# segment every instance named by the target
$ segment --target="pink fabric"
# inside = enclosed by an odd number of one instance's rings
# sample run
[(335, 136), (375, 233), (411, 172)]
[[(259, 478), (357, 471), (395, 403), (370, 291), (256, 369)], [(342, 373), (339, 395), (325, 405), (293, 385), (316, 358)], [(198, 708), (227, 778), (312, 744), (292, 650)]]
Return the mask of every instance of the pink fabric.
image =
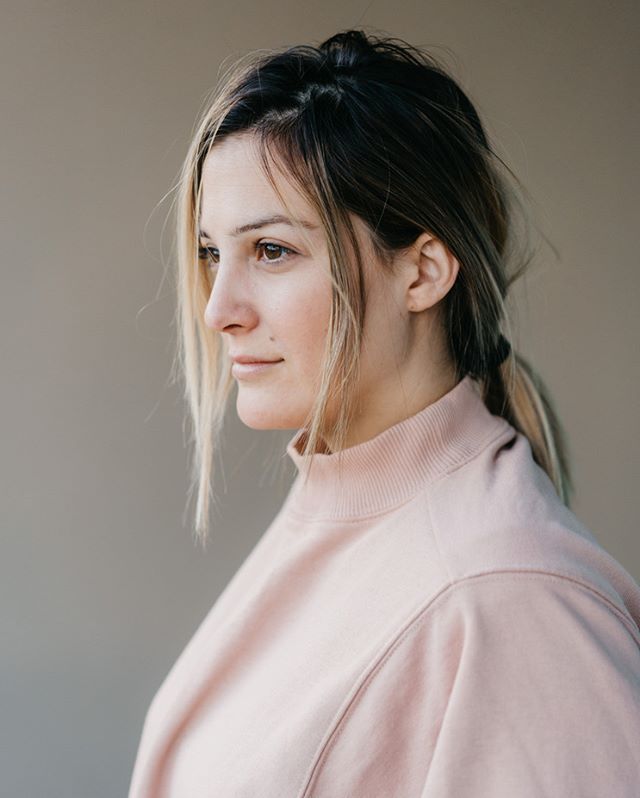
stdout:
[(317, 454), (306, 485), (301, 481), (309, 462), (295, 448), (305, 431), (299, 430), (286, 447), (299, 473), (280, 511), (208, 613), (156, 693), (146, 715), (129, 794), (130, 798), (361, 798), (638, 798), (640, 791), (640, 586), (559, 500), (547, 475), (534, 462), (528, 440), (484, 405), (475, 382), (467, 376), (438, 401), (366, 442), (348, 449), (340, 472), (337, 454)]

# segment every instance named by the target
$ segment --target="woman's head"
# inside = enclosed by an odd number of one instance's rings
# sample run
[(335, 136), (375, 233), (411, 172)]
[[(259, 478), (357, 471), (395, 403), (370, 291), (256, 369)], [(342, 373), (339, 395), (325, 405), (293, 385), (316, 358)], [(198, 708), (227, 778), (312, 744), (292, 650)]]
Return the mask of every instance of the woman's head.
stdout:
[[(289, 180), (285, 164), (273, 165), (272, 175), (277, 192), (264, 174), (259, 152), (259, 139), (251, 132), (233, 133), (212, 146), (203, 164), (199, 220), (200, 251), (211, 286), (204, 316), (205, 326), (218, 333), (230, 359), (239, 356), (275, 362), (259, 371), (233, 366), (238, 385), (237, 413), (250, 428), (300, 428), (308, 423), (319, 391), (332, 308), (332, 286), (326, 237), (318, 211)], [(443, 244), (429, 233), (422, 233), (411, 248), (395, 253), (391, 271), (374, 250), (370, 225), (351, 211), (350, 218), (358, 243), (366, 300), (357, 375), (350, 384), (355, 410), (345, 445), (354, 445), (386, 427), (388, 418), (397, 420), (416, 411), (457, 383), (445, 340), (438, 306), (455, 281), (459, 263)], [(323, 444), (338, 449), (329, 429), (338, 419), (342, 392), (334, 392), (329, 399)]]
[[(336, 450), (354, 440), (354, 427), (400, 391), (419, 397), (425, 386), (451, 386), (468, 373), (481, 381), (486, 404), (528, 435), (534, 454), (566, 501), (569, 478), (558, 423), (539, 379), (521, 356), (512, 353), (502, 365), (495, 365), (503, 324), (508, 325), (505, 301), (508, 286), (524, 269), (512, 271), (513, 224), (509, 191), (475, 109), (461, 88), (432, 57), (397, 39), (368, 37), (359, 30), (336, 34), (318, 47), (302, 45), (277, 52), (256, 52), (227, 75), (198, 126), (181, 175), (178, 215), (178, 291), (183, 365), (195, 432), (194, 475), (198, 483), (197, 529), (205, 531), (213, 449), (233, 382), (229, 354), (281, 360), (258, 375), (238, 376), (238, 414), (250, 427), (307, 427), (306, 453), (321, 450), (323, 438)], [(234, 229), (275, 213), (310, 224), (270, 225), (233, 236)]]

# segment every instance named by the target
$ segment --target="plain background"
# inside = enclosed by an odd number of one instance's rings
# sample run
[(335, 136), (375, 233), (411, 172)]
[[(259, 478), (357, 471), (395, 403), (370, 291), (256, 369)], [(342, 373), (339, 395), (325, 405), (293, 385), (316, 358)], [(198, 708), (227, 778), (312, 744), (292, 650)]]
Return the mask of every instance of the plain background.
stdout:
[(0, 294), (2, 550), (0, 561), (2, 668), (0, 767), (3, 795), (54, 798), (110, 798), (126, 794), (146, 708), (165, 675), (209, 608), (277, 511), (293, 474), (280, 456), (293, 432), (252, 431), (230, 416), (224, 457), (226, 484), (216, 530), (205, 553), (192, 541), (187, 504), (189, 457), (182, 388), (169, 380), (175, 344), (173, 273), (164, 274), (171, 234), (164, 197), (174, 183), (197, 113), (223, 67), (249, 50), (318, 42), (341, 29), (360, 26), (404, 38), (441, 56), (476, 104), (492, 139), (531, 193), (537, 222), (561, 255), (546, 249), (516, 287), (519, 350), (531, 359), (547, 384), (567, 431), (577, 487), (573, 510), (635, 578), (640, 579), (640, 541), (637, 522), (639, 342), (637, 229), (638, 47), (639, 5), (631, 2), (385, 2), (381, 0), (167, 2), (4, 0), (0, 28), (2, 100), (2, 290)]

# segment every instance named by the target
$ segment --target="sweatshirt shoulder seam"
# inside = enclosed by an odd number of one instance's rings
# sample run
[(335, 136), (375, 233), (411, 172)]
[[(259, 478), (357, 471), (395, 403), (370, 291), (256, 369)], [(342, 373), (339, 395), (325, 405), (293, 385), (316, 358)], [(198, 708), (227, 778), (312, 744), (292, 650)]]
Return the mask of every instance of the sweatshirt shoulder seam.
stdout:
[(575, 575), (551, 570), (527, 568), (509, 568), (477, 573), (451, 581), (418, 607), (402, 625), (400, 629), (379, 650), (355, 681), (351, 690), (330, 723), (313, 758), (297, 798), (308, 798), (312, 786), (342, 731), (346, 721), (353, 712), (367, 689), (392, 655), (431, 612), (458, 589), (473, 583), (504, 581), (510, 578), (517, 580), (548, 581), (569, 585), (591, 594), (616, 615), (639, 646), (640, 640), (637, 629), (634, 630), (627, 617), (614, 602), (590, 583), (579, 579)]

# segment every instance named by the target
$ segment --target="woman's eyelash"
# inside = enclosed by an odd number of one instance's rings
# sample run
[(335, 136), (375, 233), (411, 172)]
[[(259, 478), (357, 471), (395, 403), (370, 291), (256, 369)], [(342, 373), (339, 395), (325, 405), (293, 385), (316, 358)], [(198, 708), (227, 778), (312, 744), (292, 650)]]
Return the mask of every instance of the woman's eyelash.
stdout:
[(213, 248), (209, 247), (200, 246), (198, 250), (198, 257), (200, 261), (204, 261), (211, 262), (212, 260), (212, 252)]
[[(295, 254), (294, 250), (274, 242), (263, 241), (259, 242), (255, 245), (257, 250), (263, 250), (270, 247), (278, 250), (286, 254), (277, 258), (267, 258), (262, 262), (271, 263), (279, 263), (291, 256)], [(216, 265), (214, 258), (218, 256), (214, 254), (217, 250), (213, 247), (200, 246), (198, 250), (198, 255), (200, 260), (205, 260)], [(267, 251), (273, 252), (273, 249)]]

